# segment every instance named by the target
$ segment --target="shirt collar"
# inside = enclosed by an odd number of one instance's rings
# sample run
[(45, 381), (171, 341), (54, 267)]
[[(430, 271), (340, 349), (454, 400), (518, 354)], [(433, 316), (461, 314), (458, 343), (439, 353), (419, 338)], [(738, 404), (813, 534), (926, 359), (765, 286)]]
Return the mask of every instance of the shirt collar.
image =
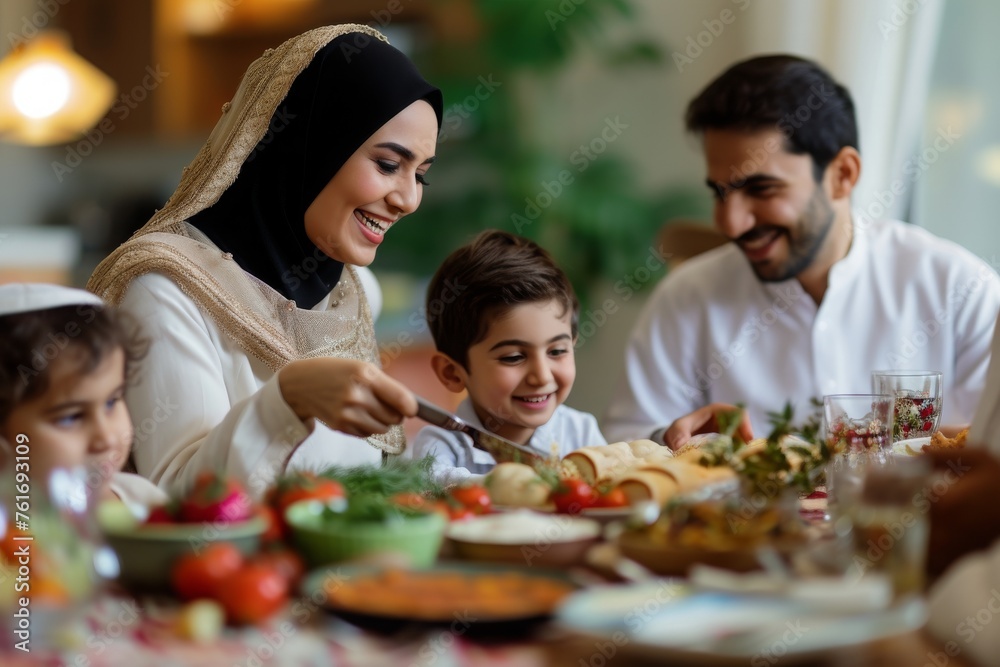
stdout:
[[(832, 287), (838, 274), (845, 273), (854, 273), (854, 268), (865, 261), (866, 250), (869, 243), (867, 230), (867, 226), (859, 223), (857, 216), (852, 216), (852, 239), (847, 254), (842, 258), (833, 264), (829, 272), (827, 291)], [(798, 300), (799, 297), (807, 296), (803, 288), (797, 279), (793, 277), (788, 280), (779, 282), (763, 282), (764, 289), (773, 297)], [(832, 229), (830, 233), (837, 233)]]
[(867, 225), (860, 224), (858, 216), (852, 214), (852, 238), (847, 254), (832, 266), (830, 272), (828, 280), (828, 289), (834, 282), (837, 275), (844, 272), (853, 273), (854, 268), (865, 261), (869, 242)]

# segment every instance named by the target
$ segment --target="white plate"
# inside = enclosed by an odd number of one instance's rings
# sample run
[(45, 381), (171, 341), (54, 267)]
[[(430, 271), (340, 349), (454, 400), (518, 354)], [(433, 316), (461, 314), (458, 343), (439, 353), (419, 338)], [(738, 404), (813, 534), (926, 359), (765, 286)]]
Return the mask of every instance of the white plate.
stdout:
[(575, 541), (600, 537), (602, 527), (598, 522), (579, 516), (548, 514), (522, 509), (523, 510), (479, 516), (462, 521), (451, 522), (446, 531), (446, 537), (455, 540), (480, 544), (504, 545), (536, 544), (542, 541), (547, 543)]
[(921, 448), (930, 443), (930, 437), (922, 437), (896, 441), (892, 446), (892, 452), (894, 456), (908, 457), (922, 454)]
[(820, 607), (777, 597), (759, 597), (695, 591), (676, 580), (664, 579), (635, 585), (594, 587), (571, 595), (557, 611), (556, 623), (600, 646), (612, 645), (620, 653), (632, 659), (717, 666), (721, 665), (774, 664), (779, 657), (781, 665), (826, 658), (841, 650), (917, 630), (924, 624), (926, 616), (924, 603), (917, 599), (886, 610), (850, 615), (825, 615)]
[(493, 505), (493, 510), (502, 513), (527, 510), (542, 514), (564, 516), (577, 516), (597, 521), (602, 524), (606, 524), (616, 521), (625, 521), (635, 512), (634, 506), (614, 507), (592, 507), (582, 509), (579, 514), (575, 515), (560, 514), (555, 511), (555, 507), (550, 504), (542, 507), (519, 507), (500, 505)]

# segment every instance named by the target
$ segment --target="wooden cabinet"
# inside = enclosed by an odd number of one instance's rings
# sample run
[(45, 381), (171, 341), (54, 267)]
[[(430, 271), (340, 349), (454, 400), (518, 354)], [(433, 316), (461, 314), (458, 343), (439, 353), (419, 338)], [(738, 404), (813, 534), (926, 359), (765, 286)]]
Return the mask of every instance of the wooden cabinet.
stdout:
[(109, 139), (127, 136), (148, 136), (154, 132), (154, 109), (161, 92), (156, 88), (148, 90), (143, 85), (147, 67), (155, 67), (157, 63), (153, 48), (153, 0), (85, 0), (81, 2), (60, 2), (58, 10), (53, 16), (54, 23), (69, 33), (74, 50), (113, 79), (119, 88), (117, 98), (108, 115), (112, 121), (114, 130)]
[(474, 32), (475, 19), (470, 0), (80, 0), (64, 4), (55, 18), (59, 25), (70, 32), (76, 50), (119, 83), (118, 112), (109, 114), (121, 135), (145, 135), (169, 140), (206, 136), (219, 117), (223, 103), (231, 98), (246, 68), (261, 52), (315, 26), (356, 21), (376, 27), (415, 26), (430, 37)]

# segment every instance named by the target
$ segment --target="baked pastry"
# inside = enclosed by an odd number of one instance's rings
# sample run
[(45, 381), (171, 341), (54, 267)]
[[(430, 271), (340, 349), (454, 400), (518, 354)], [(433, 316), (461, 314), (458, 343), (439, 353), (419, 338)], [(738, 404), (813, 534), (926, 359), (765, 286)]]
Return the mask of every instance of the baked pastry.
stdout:
[(637, 460), (628, 442), (617, 442), (612, 444), (585, 447), (575, 450), (564, 457), (564, 461), (572, 463), (578, 472), (580, 477), (589, 484), (593, 485), (599, 482), (611, 480), (635, 465)]
[(637, 470), (626, 474), (618, 480), (616, 487), (622, 490), (630, 505), (645, 501), (655, 501), (658, 505), (662, 505), (671, 498), (680, 493), (680, 486), (673, 476), (661, 470), (651, 469), (653, 470)]
[(922, 447), (923, 451), (932, 450), (938, 450), (961, 449), (965, 447), (969, 429), (965, 428), (958, 433), (954, 438), (949, 438), (939, 431), (933, 433), (928, 444)]
[(550, 491), (549, 487), (531, 467), (520, 463), (506, 462), (497, 464), (485, 477), (484, 484), (490, 495), (492, 502), (496, 505), (518, 507), (541, 507), (547, 503)]
[(639, 459), (646, 459), (652, 457), (672, 457), (673, 453), (670, 448), (648, 439), (640, 439), (628, 443), (629, 448), (634, 456)]

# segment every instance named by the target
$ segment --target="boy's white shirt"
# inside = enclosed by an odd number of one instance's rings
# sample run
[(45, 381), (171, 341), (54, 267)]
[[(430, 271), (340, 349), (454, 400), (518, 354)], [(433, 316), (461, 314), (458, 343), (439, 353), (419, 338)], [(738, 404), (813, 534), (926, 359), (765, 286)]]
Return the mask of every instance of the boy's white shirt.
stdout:
[[(443, 484), (448, 485), (481, 478), (496, 465), (495, 459), (488, 453), (473, 447), (471, 439), (464, 434), (428, 425), (420, 431), (404, 455), (409, 458), (420, 459), (428, 455), (436, 457), (432, 469), (435, 479)], [(527, 445), (544, 457), (556, 456), (560, 458), (581, 447), (607, 444), (593, 415), (562, 405), (557, 407), (549, 421), (535, 431)], [(476, 414), (470, 401), (467, 397), (456, 409), (456, 415), (472, 426), (483, 429), (482, 423)]]

